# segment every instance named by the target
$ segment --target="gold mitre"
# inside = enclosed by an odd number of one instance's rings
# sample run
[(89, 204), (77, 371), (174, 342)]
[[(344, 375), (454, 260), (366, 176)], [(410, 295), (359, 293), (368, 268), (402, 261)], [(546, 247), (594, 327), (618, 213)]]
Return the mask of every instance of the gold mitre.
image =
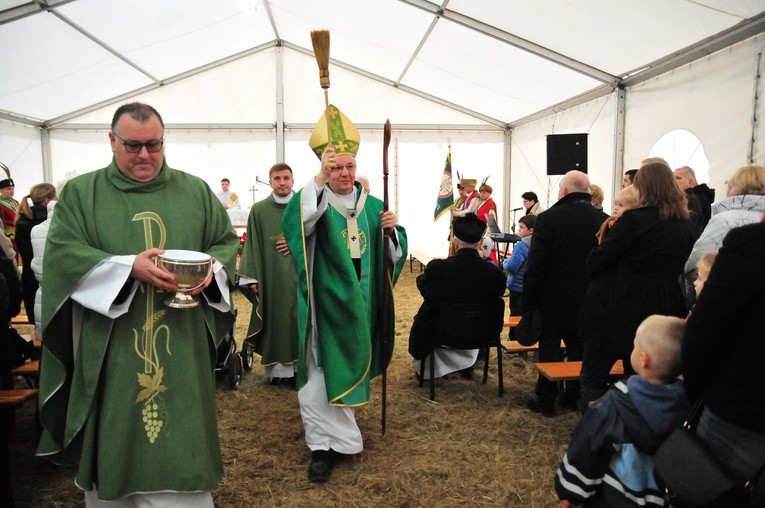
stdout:
[[(331, 141), (338, 155), (349, 154), (355, 157), (359, 148), (360, 136), (354, 124), (335, 106), (331, 104), (328, 107), (330, 118), (329, 126), (331, 130)], [(309, 141), (309, 146), (319, 159), (329, 143), (329, 138), (327, 134), (327, 129), (326, 112), (323, 113), (316, 126)]]

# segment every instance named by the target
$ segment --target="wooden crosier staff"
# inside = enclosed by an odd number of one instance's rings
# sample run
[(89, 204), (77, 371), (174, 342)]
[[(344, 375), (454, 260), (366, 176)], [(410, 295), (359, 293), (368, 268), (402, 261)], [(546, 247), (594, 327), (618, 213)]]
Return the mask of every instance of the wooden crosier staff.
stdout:
[[(384, 230), (383, 261), (383, 288), (382, 311), (382, 352), (380, 356), (382, 364), (382, 402), (381, 429), (383, 436), (386, 430), (387, 392), (387, 360), (389, 328), (389, 300), (391, 293), (390, 264), (391, 263), (389, 245), (391, 232)], [(384, 189), (383, 202), (383, 210), (387, 212), (389, 208), (388, 191), (388, 152), (391, 136), (391, 124), (387, 119), (384, 128), (383, 153), (383, 185)]]
[(332, 145), (332, 137), (330, 129), (330, 122), (328, 92), (330, 85), (329, 71), (328, 67), (329, 63), (330, 35), (329, 30), (317, 30), (310, 33), (316, 60), (319, 68), (320, 84), (324, 90), (325, 106), (325, 115), (328, 141), (328, 145)]

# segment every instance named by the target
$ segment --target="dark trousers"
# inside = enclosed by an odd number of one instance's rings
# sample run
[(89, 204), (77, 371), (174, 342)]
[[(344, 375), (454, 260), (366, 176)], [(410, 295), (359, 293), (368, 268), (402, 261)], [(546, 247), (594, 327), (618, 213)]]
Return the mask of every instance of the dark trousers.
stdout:
[[(583, 350), (581, 341), (576, 335), (576, 330), (560, 328), (543, 322), (542, 336), (539, 342), (539, 362), (557, 362), (563, 360), (563, 352), (560, 347), (560, 340), (564, 341), (566, 348), (566, 357), (570, 360), (577, 361), (582, 359)], [(558, 395), (558, 383), (546, 379), (540, 374), (538, 378), (535, 390), (539, 404), (544, 408), (553, 409), (555, 400)], [(561, 396), (571, 400), (579, 400), (579, 382), (566, 382), (565, 392)]]
[(583, 415), (589, 407), (589, 402), (596, 400), (606, 393), (609, 385), (609, 373), (615, 362), (621, 358), (624, 368), (625, 378), (635, 373), (632, 368), (630, 358), (633, 347), (623, 348), (617, 348), (606, 345), (587, 342), (584, 346), (583, 362), (581, 372), (581, 400), (580, 404)]

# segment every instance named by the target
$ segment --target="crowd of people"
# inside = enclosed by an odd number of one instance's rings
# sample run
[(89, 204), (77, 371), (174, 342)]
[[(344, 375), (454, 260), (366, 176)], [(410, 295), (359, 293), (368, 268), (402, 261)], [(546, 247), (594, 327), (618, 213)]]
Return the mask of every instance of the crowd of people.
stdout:
[[(39, 415), (42, 431), (37, 454), (56, 463), (78, 465), (76, 481), (90, 507), (114, 501), (212, 507), (211, 494), (223, 473), (215, 411), (214, 352), (235, 319), (232, 292), (237, 286), (253, 305), (246, 340), (260, 356), (270, 384), (296, 388), (310, 459), (306, 473), (310, 482), (328, 482), (335, 465), (362, 452), (365, 444), (353, 409), (371, 400), (371, 380), (382, 373), (392, 358), (395, 317), (391, 289), (407, 257), (407, 237), (396, 216), (356, 175), (360, 136), (351, 121), (334, 106), (319, 119), (309, 144), (319, 160), (319, 171), (296, 192), (291, 166), (277, 162), (269, 171), (270, 196), (250, 208), (246, 236), (241, 245), (225, 210), (241, 208), (225, 177), (217, 196), (203, 180), (169, 167), (164, 154), (164, 124), (159, 112), (147, 104), (130, 103), (116, 109), (108, 136), (113, 158), (106, 167), (75, 178), (59, 188), (47, 183), (37, 184), (18, 202), (10, 175), (0, 182), (0, 210), (3, 220), (0, 293), (4, 321), (22, 303), (42, 342)], [(765, 353), (762, 316), (765, 278), (765, 167), (744, 165), (726, 183), (726, 197), (718, 202), (689, 166), (673, 170), (663, 159), (651, 158), (626, 173), (611, 216), (602, 211), (603, 190), (578, 170), (561, 177), (557, 201), (545, 211), (534, 192), (524, 192), (517, 244), (502, 263), (486, 237), (487, 223), (499, 217), (489, 184), (461, 178), (452, 215), (449, 257), (431, 261), (416, 281), (424, 300), (410, 329), (409, 350), (417, 374), (422, 362), (433, 362), (437, 378), (458, 372), (468, 379), (481, 351), (441, 347), (431, 355), (443, 301), (509, 297), (511, 315), (540, 315), (539, 361), (582, 360), (581, 381), (560, 386), (539, 375), (528, 409), (547, 418), (564, 408), (583, 414), (555, 478), (555, 490), (566, 506), (662, 505), (663, 496), (650, 459), (664, 437), (683, 421), (692, 402), (702, 398), (704, 406), (697, 433), (739, 479), (749, 479), (765, 458), (765, 376), (758, 363)], [(165, 295), (179, 290), (178, 278), (157, 261), (168, 248), (208, 254), (211, 269), (201, 285), (189, 293), (202, 295), (197, 306), (179, 309), (166, 306)], [(0, 350), (3, 386), (9, 385), (7, 339)], [(612, 384), (608, 373), (620, 359), (626, 378)], [(759, 480), (750, 502), (764, 502), (765, 481)]]

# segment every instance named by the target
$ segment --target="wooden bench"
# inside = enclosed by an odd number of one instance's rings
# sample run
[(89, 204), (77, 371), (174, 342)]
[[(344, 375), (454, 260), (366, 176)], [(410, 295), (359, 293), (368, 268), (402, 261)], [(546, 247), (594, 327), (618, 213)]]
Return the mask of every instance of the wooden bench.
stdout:
[(31, 389), (20, 389), (0, 390), (0, 407), (15, 407), (30, 399), (38, 397), (38, 389)]
[(31, 388), (36, 388), (37, 383), (39, 376), (39, 360), (35, 360), (23, 364), (15, 368), (11, 371), (14, 376), (19, 376), (23, 377)]
[(508, 327), (513, 328), (517, 326), (521, 319), (521, 316), (512, 316), (512, 315), (506, 317), (504, 323), (504, 327)]
[(11, 325), (23, 325), (34, 324), (29, 321), (25, 313), (16, 316), (12, 317), (11, 321)]
[[(579, 381), (582, 363), (581, 361), (565, 361), (563, 362), (549, 362), (537, 363), (536, 367), (539, 373), (547, 379), (551, 381), (559, 382), (566, 381)], [(624, 371), (622, 361), (618, 360), (611, 369), (609, 376), (618, 378), (624, 375)]]
[(432, 260), (436, 258), (421, 251), (411, 251), (409, 254), (410, 269), (410, 273), (414, 272), (413, 271), (413, 263), (416, 259), (420, 264), (420, 272), (422, 272), (424, 267)]
[[(530, 346), (524, 346), (514, 340), (505, 340), (500, 343), (501, 347), (508, 353), (514, 353), (531, 352), (538, 351), (539, 347), (539, 343), (538, 342)], [(565, 343), (561, 340), (560, 345), (561, 349), (565, 349)]]

